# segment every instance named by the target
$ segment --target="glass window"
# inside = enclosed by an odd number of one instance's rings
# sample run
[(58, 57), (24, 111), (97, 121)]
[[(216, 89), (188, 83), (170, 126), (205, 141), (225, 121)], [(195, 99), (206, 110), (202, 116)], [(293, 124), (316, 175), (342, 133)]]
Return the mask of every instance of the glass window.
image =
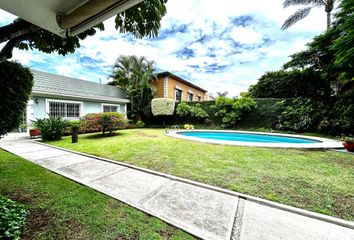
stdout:
[(188, 101), (191, 101), (189, 102), (193, 101), (193, 93), (188, 93)]
[(175, 100), (178, 101), (182, 101), (182, 90), (176, 89), (175, 90)]
[(80, 116), (80, 110), (81, 104), (79, 103), (64, 102), (54, 101), (50, 101), (49, 104), (49, 115), (51, 116), (67, 118), (79, 118)]
[(103, 105), (103, 112), (118, 112), (118, 106), (116, 105)]
[(197, 101), (200, 102), (201, 101), (201, 97), (199, 96), (197, 96)]

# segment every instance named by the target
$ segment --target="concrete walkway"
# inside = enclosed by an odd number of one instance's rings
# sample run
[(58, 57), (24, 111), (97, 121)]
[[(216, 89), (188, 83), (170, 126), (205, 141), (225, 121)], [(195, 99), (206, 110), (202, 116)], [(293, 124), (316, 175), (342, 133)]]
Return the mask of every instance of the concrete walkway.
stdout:
[(0, 147), (10, 152), (61, 175), (92, 188), (159, 218), (202, 239), (221, 240), (275, 240), (279, 239), (286, 240), (312, 240), (316, 239), (327, 240), (354, 240), (354, 223), (310, 212), (238, 193), (229, 191), (203, 184), (121, 163), (74, 152), (51, 147), (31, 141), (22, 134), (12, 135), (0, 140)]

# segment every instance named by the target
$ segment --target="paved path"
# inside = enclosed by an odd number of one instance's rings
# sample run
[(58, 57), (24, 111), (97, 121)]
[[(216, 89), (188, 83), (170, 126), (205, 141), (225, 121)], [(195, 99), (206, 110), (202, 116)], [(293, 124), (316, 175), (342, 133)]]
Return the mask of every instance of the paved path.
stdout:
[(263, 200), (242, 194), (225, 190), (183, 179), (120, 163), (50, 147), (17, 136), (22, 135), (11, 135), (4, 139), (0, 140), (0, 147), (21, 157), (61, 175), (99, 191), (161, 219), (200, 238), (215, 240), (279, 240), (313, 240), (317, 239), (324, 240), (354, 240), (354, 223)]

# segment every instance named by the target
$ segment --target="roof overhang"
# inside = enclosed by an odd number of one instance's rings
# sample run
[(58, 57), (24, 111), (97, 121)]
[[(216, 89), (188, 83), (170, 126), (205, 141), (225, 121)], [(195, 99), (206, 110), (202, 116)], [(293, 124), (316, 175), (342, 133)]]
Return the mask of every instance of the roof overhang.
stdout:
[(59, 93), (54, 93), (42, 91), (39, 91), (33, 90), (31, 94), (31, 96), (44, 97), (60, 98), (65, 99), (69, 99), (85, 101), (94, 101), (114, 103), (130, 103), (129, 99), (117, 98), (98, 96), (83, 96)]
[(143, 0), (0, 0), (0, 8), (1, 8), (33, 24), (60, 36), (64, 37), (66, 34), (74, 36), (96, 25), (113, 16), (134, 6)]

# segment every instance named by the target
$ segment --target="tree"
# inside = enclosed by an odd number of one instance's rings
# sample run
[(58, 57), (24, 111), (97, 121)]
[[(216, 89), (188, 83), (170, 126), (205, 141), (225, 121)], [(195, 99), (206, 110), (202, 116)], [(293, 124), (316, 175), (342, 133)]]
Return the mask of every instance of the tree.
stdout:
[(33, 82), (33, 77), (29, 69), (22, 66), (21, 64), (14, 62), (5, 61), (5, 62), (0, 63), (0, 87), (1, 91), (0, 98), (0, 136), (5, 134), (13, 129), (17, 127), (23, 115), (23, 111), (25, 108), (30, 95)]
[(258, 80), (257, 84), (253, 85), (249, 90), (251, 97), (258, 98), (291, 98), (298, 97), (321, 98), (330, 96), (330, 83), (326, 79), (322, 79), (320, 73), (309, 68), (302, 70), (295, 70), (287, 71), (283, 70), (267, 72)]
[(121, 88), (130, 99), (131, 103), (131, 114), (135, 117), (137, 121), (140, 121), (142, 115), (149, 115), (151, 111), (151, 101), (156, 91), (156, 89), (150, 85), (150, 80), (156, 78), (155, 73), (155, 64), (153, 61), (149, 61), (144, 57), (139, 57), (132, 55), (134, 56), (120, 56), (117, 60), (114, 66), (112, 76), (113, 80), (112, 84)]
[[(337, 38), (333, 42), (330, 48), (334, 51), (335, 59), (335, 64), (342, 67), (349, 66), (354, 67), (353, 61), (354, 51), (354, 28), (353, 30), (354, 22), (354, 1), (350, 0), (343, 0), (339, 7), (339, 11), (336, 15), (336, 19), (335, 26), (336, 24), (336, 29), (339, 33)], [(354, 78), (354, 75), (348, 77)]]
[[(80, 41), (85, 39), (86, 37), (94, 35), (99, 30), (104, 30), (104, 26), (102, 23), (73, 37), (68, 37), (64, 39), (46, 30), (40, 28), (22, 19), (16, 19), (13, 23), (0, 27), (0, 43), (6, 42), (0, 52), (0, 62), (10, 59), (14, 48), (17, 47), (21, 49), (37, 49), (42, 52), (49, 53), (57, 52), (58, 54), (65, 55), (69, 53), (73, 53), (75, 49), (80, 47)], [(167, 0), (144, 0), (139, 4), (117, 15), (115, 19), (115, 28), (121, 32), (131, 32), (135, 37), (140, 38), (147, 36), (152, 37), (157, 36), (160, 25), (161, 18), (166, 14), (166, 6)]]
[(300, 20), (308, 16), (311, 11), (312, 8), (317, 7), (324, 7), (327, 14), (327, 29), (329, 29), (331, 25), (331, 13), (334, 7), (334, 4), (336, 0), (285, 0), (283, 4), (284, 8), (291, 6), (305, 5), (306, 7), (302, 8), (297, 11), (286, 20), (280, 29), (284, 30), (288, 28)]

